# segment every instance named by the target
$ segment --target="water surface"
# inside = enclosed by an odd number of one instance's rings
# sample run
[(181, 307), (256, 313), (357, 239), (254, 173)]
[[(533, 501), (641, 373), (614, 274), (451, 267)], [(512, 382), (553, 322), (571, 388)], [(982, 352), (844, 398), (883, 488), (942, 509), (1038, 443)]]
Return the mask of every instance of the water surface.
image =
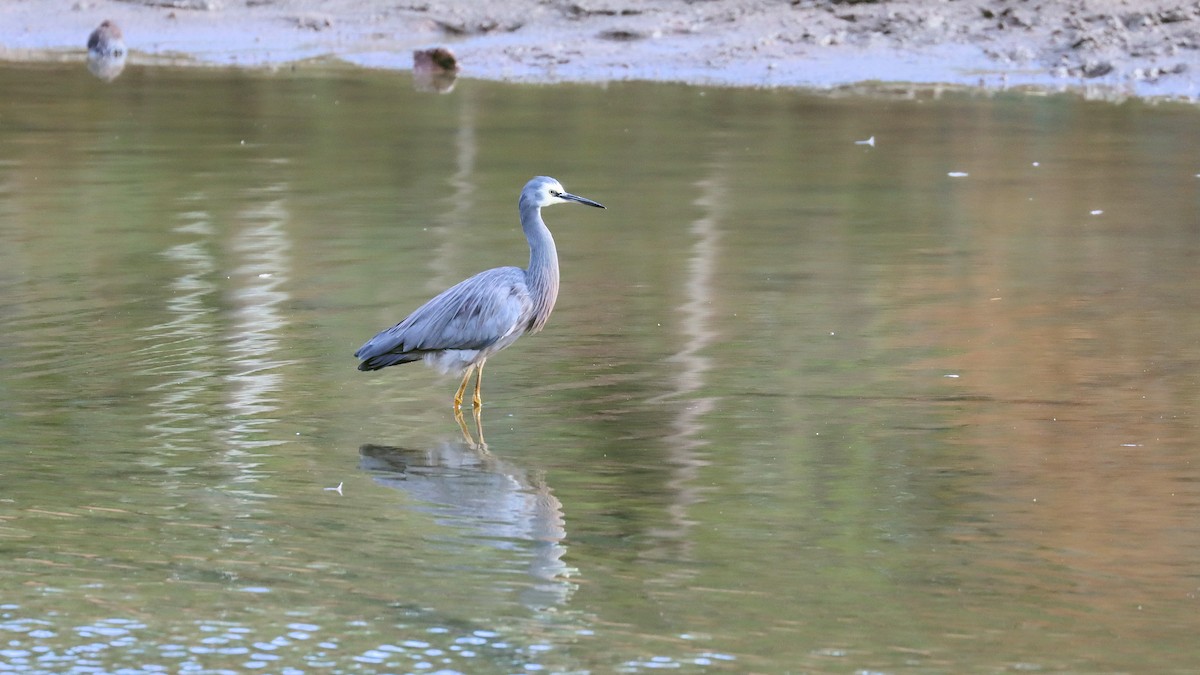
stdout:
[[(207, 672), (742, 672), (1189, 671), (1200, 658), (1195, 636), (1200, 574), (1200, 275), (1200, 117), (1192, 106), (1092, 103), (1069, 97), (941, 95), (840, 96), (647, 84), (520, 86), (462, 80), (449, 95), (418, 94), (403, 74), (313, 67), (267, 73), (132, 67), (106, 85), (75, 64), (0, 69), (0, 633), (0, 664), (25, 672), (193, 670)], [(482, 268), (526, 261), (515, 209), (518, 189), (535, 174), (548, 174), (609, 210), (556, 206), (544, 213), (559, 243), (564, 287), (549, 327), (489, 361), (482, 419), (488, 450), (466, 444), (448, 406), (456, 383), (417, 365), (359, 374), (351, 352), (435, 292)]]

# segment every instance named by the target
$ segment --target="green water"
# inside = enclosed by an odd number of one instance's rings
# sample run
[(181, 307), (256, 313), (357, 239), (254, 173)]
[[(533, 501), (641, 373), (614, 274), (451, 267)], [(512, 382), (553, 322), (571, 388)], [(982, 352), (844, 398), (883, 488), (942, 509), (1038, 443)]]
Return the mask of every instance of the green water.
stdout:
[[(870, 672), (1074, 671), (1190, 672), (1200, 660), (1200, 423), (1200, 115), (1193, 106), (1091, 103), (1068, 97), (840, 96), (647, 84), (520, 86), (462, 80), (449, 95), (418, 94), (405, 74), (312, 66), (272, 73), (131, 67), (109, 85), (72, 65), (0, 67), (0, 665), (22, 672)], [(487, 453), (467, 446), (449, 408), (456, 382), (416, 365), (357, 373), (353, 350), (437, 291), (483, 268), (526, 262), (515, 206), (520, 186), (540, 173), (609, 209), (548, 208), (563, 267), (562, 292), (548, 328), (490, 360), (484, 388)]]

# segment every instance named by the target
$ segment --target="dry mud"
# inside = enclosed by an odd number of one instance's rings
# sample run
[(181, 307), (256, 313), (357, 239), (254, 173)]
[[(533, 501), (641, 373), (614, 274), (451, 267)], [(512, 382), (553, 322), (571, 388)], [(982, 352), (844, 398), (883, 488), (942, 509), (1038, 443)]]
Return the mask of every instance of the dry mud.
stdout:
[(814, 0), (357, 0), (77, 0), (65, 10), (59, 0), (10, 0), (0, 4), (0, 60), (81, 60), (88, 33), (105, 18), (122, 25), (133, 63), (162, 62), (274, 67), (307, 59), (333, 58), (368, 67), (404, 69), (411, 67), (413, 49), (444, 45), (457, 53), (464, 77), (538, 82), (648, 80), (743, 86), (837, 88), (873, 83), (947, 84), (991, 88), (1026, 86), (1196, 100), (1200, 91), (1200, 3), (1171, 0), (897, 0), (889, 2)]

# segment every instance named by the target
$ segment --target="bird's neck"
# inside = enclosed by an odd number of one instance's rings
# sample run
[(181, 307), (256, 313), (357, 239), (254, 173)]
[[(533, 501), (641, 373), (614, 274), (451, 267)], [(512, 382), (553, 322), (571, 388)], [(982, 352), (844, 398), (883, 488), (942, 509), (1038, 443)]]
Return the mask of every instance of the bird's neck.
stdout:
[(539, 330), (544, 326), (556, 301), (559, 285), (559, 266), (555, 243), (551, 234), (540, 216), (540, 209), (534, 206), (521, 204), (523, 228), (530, 247), (530, 256), (527, 279), (534, 305), (532, 330)]

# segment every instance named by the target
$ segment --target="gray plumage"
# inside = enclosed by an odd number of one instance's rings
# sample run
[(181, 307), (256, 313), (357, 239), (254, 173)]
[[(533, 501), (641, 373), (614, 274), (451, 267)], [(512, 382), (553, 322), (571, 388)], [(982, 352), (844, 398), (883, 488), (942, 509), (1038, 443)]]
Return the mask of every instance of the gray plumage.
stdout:
[(389, 366), (422, 360), (443, 372), (466, 371), (455, 399), (455, 408), (459, 407), (472, 371), (479, 370), (473, 403), (479, 407), (482, 370), (487, 358), (512, 344), (524, 334), (541, 331), (554, 308), (559, 286), (559, 268), (555, 243), (541, 216), (541, 207), (572, 201), (602, 208), (601, 204), (566, 192), (558, 180), (540, 175), (527, 183), (519, 197), (519, 210), (522, 227), (530, 248), (529, 268), (501, 267), (481, 272), (440, 293), (393, 327), (383, 330), (362, 346), (354, 355), (360, 359), (359, 370), (376, 370)]

